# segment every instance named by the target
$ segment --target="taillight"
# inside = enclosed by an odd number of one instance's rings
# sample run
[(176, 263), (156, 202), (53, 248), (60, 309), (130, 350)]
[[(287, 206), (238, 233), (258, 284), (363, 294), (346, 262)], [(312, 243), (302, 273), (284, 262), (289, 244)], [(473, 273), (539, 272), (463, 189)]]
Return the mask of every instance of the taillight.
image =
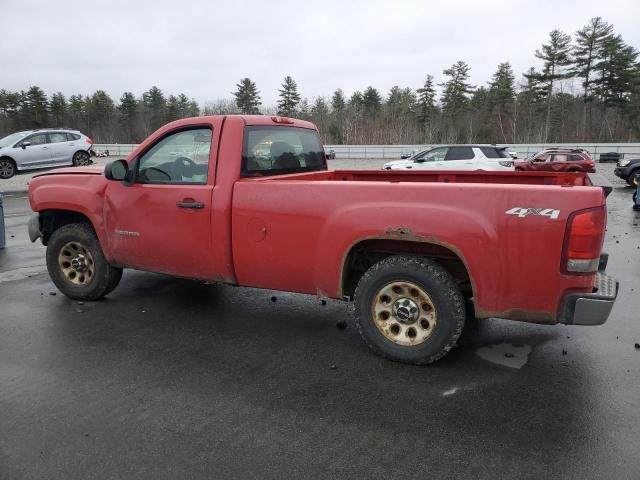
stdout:
[(87, 141), (87, 143), (92, 144), (94, 143), (92, 139), (90, 137), (86, 137)]
[(574, 212), (568, 220), (564, 243), (561, 268), (564, 273), (593, 273), (598, 270), (600, 255), (604, 238), (606, 222), (606, 215), (605, 206)]

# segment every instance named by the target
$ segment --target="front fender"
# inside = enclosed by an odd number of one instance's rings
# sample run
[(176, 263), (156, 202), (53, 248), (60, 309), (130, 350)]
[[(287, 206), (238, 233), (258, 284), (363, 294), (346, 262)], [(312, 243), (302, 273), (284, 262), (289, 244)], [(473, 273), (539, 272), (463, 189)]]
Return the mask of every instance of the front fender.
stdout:
[(104, 177), (96, 175), (59, 175), (44, 175), (33, 178), (30, 182), (28, 191), (30, 204), (33, 211), (41, 214), (46, 211), (57, 210), (79, 213), (90, 221), (106, 256), (109, 258), (108, 245), (104, 221), (103, 206), (104, 193), (106, 185)]

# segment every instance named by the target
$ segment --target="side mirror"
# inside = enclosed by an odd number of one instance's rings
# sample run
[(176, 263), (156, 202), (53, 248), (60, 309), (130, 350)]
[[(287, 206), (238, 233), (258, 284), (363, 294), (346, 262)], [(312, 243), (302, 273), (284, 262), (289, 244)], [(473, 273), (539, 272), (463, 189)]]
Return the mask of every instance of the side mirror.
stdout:
[(427, 160), (423, 159), (419, 159), (415, 160), (415, 163), (423, 163)]
[(31, 145), (31, 142), (24, 142), (20, 145), (22, 149), (26, 149), (26, 147)]
[(116, 181), (122, 181), (126, 178), (128, 171), (128, 163), (123, 159), (118, 159), (120, 160), (115, 160), (106, 164), (104, 173), (105, 177), (109, 180)]

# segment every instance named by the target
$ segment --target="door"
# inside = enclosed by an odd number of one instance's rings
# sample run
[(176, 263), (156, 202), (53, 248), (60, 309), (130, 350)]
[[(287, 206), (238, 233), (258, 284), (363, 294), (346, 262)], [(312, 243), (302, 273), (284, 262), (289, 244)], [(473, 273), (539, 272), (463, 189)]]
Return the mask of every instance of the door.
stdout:
[(16, 149), (15, 158), (19, 168), (40, 168), (52, 165), (52, 159), (49, 141), (47, 133), (38, 133), (27, 137), (14, 147)]
[(448, 149), (447, 147), (438, 147), (433, 149), (432, 149), (425, 152), (414, 159), (414, 169), (427, 170), (446, 170), (445, 161)]
[(550, 155), (545, 153), (537, 156), (533, 158), (530, 162), (530, 170), (535, 171), (548, 171), (550, 168), (550, 163), (548, 162)]
[(550, 170), (557, 172), (564, 172), (569, 171), (570, 164), (567, 163), (567, 154), (552, 154), (550, 162)]
[(454, 170), (471, 171), (476, 169), (476, 163), (474, 159), (473, 147), (459, 146), (448, 147), (447, 154), (445, 158), (446, 170)]
[(105, 196), (105, 220), (110, 250), (114, 261), (125, 266), (191, 278), (210, 279), (213, 253), (211, 241), (211, 204), (214, 178), (210, 159), (217, 149), (211, 148), (212, 127), (199, 127), (170, 132), (160, 138), (129, 165), (135, 172), (134, 182), (130, 187), (115, 181), (109, 182)]
[(49, 145), (52, 161), (57, 164), (72, 164), (73, 147), (70, 145), (74, 142), (70, 142), (65, 132), (49, 132)]

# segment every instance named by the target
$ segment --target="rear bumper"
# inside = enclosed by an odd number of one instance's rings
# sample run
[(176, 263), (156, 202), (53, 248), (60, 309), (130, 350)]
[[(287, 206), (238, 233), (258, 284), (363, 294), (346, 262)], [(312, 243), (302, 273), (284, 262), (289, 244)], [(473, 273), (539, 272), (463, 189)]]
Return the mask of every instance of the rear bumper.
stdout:
[(596, 274), (593, 293), (571, 293), (566, 295), (564, 299), (560, 310), (558, 319), (559, 323), (574, 325), (602, 325), (607, 319), (615, 302), (619, 288), (619, 284), (617, 280), (601, 271)]

